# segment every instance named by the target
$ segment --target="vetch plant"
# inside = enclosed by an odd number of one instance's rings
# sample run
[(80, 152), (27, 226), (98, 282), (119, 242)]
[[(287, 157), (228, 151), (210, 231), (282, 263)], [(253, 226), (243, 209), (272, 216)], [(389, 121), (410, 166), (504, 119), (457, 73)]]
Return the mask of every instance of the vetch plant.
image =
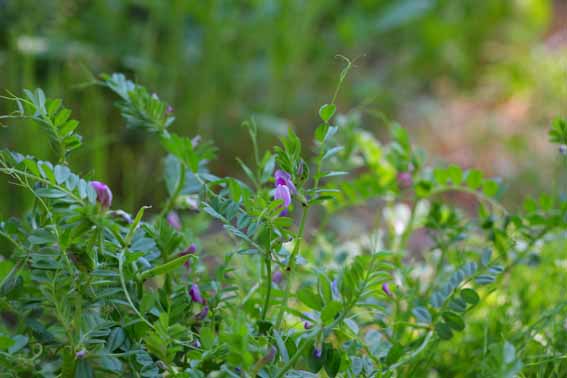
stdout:
[[(25, 91), (26, 97), (7, 96), (17, 107), (5, 120), (31, 119), (46, 130), (58, 162), (51, 162), (4, 149), (0, 153), (0, 172), (35, 199), (29, 214), (0, 222), (0, 237), (10, 245), (1, 262), (0, 303), (0, 364), (8, 376), (77, 377), (110, 376), (155, 377), (305, 377), (318, 376), (371, 377), (427, 376), (428, 366), (451, 340), (468, 334), (470, 317), (491, 306), (490, 295), (508, 284), (513, 270), (541, 255), (542, 245), (555, 242), (564, 235), (567, 207), (563, 198), (548, 195), (526, 200), (523, 212), (514, 213), (499, 202), (502, 186), (475, 169), (466, 171), (457, 166), (429, 168), (424, 153), (413, 146), (405, 128), (388, 121), (391, 139), (385, 144), (361, 127), (359, 113), (337, 114), (336, 98), (351, 66), (348, 59), (331, 102), (319, 108), (320, 123), (311, 142), (303, 141), (290, 129), (279, 145), (261, 152), (258, 127), (253, 120), (244, 124), (252, 142), (253, 162), (238, 160), (244, 174), (239, 178), (219, 177), (209, 171), (206, 164), (215, 157), (215, 148), (209, 142), (176, 134), (169, 129), (175, 120), (173, 108), (154, 94), (120, 74), (102, 76), (99, 84), (118, 95), (117, 106), (128, 128), (150, 133), (164, 150), (164, 180), (168, 196), (162, 204), (142, 207), (131, 213), (113, 208), (121, 199), (104, 183), (73, 173), (68, 157), (83, 142), (76, 132), (77, 124), (59, 100), (46, 98), (41, 90)], [(375, 231), (366, 243), (343, 243), (332, 220), (350, 209), (380, 198)], [(473, 368), (472, 373), (498, 372), (514, 377), (524, 366), (513, 340), (491, 340), (491, 358)], [(211, 231), (192, 229), (195, 206), (206, 216), (212, 231), (222, 225), (221, 242), (211, 242)], [(445, 194), (461, 192), (476, 204), (476, 215), (463, 210)], [(552, 142), (562, 145), (567, 141), (565, 121), (557, 120), (550, 134)], [(427, 237), (417, 252), (410, 249), (411, 239), (421, 232)]]

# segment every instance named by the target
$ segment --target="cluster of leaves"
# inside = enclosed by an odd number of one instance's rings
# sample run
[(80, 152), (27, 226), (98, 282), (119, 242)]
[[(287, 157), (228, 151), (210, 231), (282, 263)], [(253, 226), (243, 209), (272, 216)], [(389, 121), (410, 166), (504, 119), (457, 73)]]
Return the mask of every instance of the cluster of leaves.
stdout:
[[(103, 76), (100, 84), (119, 95), (117, 105), (128, 127), (154, 134), (166, 153), (163, 172), (168, 195), (159, 211), (148, 214), (145, 206), (133, 214), (108, 208), (89, 179), (73, 173), (65, 157), (76, 147), (74, 129), (59, 101), (46, 99), (41, 91), (26, 92), (29, 100), (12, 97), (19, 109), (15, 115), (41, 121), (61, 156), (57, 165), (6, 150), (0, 151), (0, 171), (33, 195), (35, 205), (24, 217), (0, 222), (0, 237), (13, 246), (0, 264), (0, 364), (9, 376), (74, 377), (110, 376), (175, 377), (309, 377), (314, 376), (377, 377), (414, 376), (444, 343), (468, 330), (469, 317), (503, 281), (498, 278), (538, 254), (537, 243), (561, 237), (566, 225), (567, 202), (544, 194), (537, 200), (527, 200), (522, 214), (512, 214), (497, 201), (503, 187), (476, 170), (464, 171), (456, 166), (429, 168), (423, 153), (412, 146), (406, 129), (390, 123), (391, 141), (384, 145), (357, 124), (356, 114), (337, 117), (335, 98), (351, 65), (348, 61), (332, 100), (319, 109), (321, 124), (316, 128), (311, 152), (291, 129), (273, 149), (261, 153), (255, 122), (244, 123), (252, 141), (253, 163), (239, 162), (245, 178), (218, 177), (208, 171), (207, 162), (216, 156), (212, 144), (170, 132), (168, 128), (175, 118), (165, 102), (120, 74)], [(330, 242), (335, 232), (326, 225), (332, 215), (375, 198), (383, 199), (380, 232), (372, 243), (338, 261), (340, 245)], [(195, 209), (207, 215), (212, 229), (221, 224), (227, 239), (221, 243), (221, 262), (205, 263), (205, 247), (186, 224)], [(483, 369), (515, 375), (523, 366), (511, 341), (492, 343)], [(464, 193), (478, 203), (476, 216), (460, 208), (447, 193)], [(419, 230), (424, 230), (429, 240), (416, 257), (410, 253), (410, 238)], [(551, 140), (563, 144), (565, 130), (554, 125)], [(340, 264), (318, 264), (313, 255), (318, 252)], [(320, 224), (307, 224), (314, 211), (324, 214)], [(418, 273), (423, 266), (433, 269), (429, 275)]]

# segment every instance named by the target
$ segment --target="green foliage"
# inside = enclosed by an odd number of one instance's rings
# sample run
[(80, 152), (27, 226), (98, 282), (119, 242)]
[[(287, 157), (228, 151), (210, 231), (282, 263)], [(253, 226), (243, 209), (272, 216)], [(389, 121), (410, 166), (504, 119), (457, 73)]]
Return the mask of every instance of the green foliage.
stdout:
[(80, 122), (69, 118), (71, 114), (71, 110), (62, 106), (62, 99), (48, 99), (41, 88), (34, 91), (24, 90), (26, 98), (20, 98), (14, 95), (2, 98), (16, 102), (17, 110), (11, 114), (0, 118), (1, 119), (11, 119), (16, 118), (27, 119), (31, 119), (41, 126), (48, 135), (50, 143), (59, 158), (60, 162), (65, 162), (67, 157), (70, 152), (80, 147), (82, 143), (82, 137), (74, 132)]
[[(172, 377), (238, 376), (251, 377), (365, 377), (428, 376), (433, 369), (441, 376), (542, 376), (566, 372), (562, 360), (567, 338), (563, 324), (567, 306), (553, 289), (546, 296), (534, 291), (533, 282), (565, 285), (558, 252), (564, 251), (567, 205), (563, 197), (547, 194), (526, 201), (522, 210), (514, 213), (499, 203), (504, 187), (476, 170), (464, 170), (458, 166), (430, 167), (422, 151), (412, 145), (407, 130), (392, 122), (390, 140), (384, 143), (360, 127), (354, 114), (346, 125), (334, 102), (351, 64), (348, 60), (331, 103), (320, 108), (321, 125), (315, 129), (312, 146), (290, 129), (277, 146), (262, 152), (254, 120), (246, 124), (255, 158), (252, 163), (239, 162), (246, 180), (212, 175), (206, 166), (214, 156), (213, 145), (169, 131), (172, 118), (157, 97), (117, 73), (105, 79), (104, 85), (120, 96), (118, 105), (128, 127), (139, 128), (154, 135), (164, 151), (166, 198), (157, 210), (142, 206), (133, 216), (103, 201), (107, 191), (71, 171), (65, 160), (55, 164), (7, 150), (0, 151), (0, 172), (32, 196), (34, 205), (23, 217), (0, 221), (0, 238), (9, 245), (0, 264), (0, 366), (11, 376), (73, 377), (115, 376)], [(343, 243), (327, 223), (340, 211), (364, 204), (371, 209), (372, 199), (382, 200), (376, 209), (380, 222), (369, 243)], [(476, 211), (463, 210), (450, 194), (459, 192), (473, 199)], [(417, 253), (411, 251), (410, 240), (421, 229), (429, 237)], [(394, 8), (388, 22), (401, 22)]]

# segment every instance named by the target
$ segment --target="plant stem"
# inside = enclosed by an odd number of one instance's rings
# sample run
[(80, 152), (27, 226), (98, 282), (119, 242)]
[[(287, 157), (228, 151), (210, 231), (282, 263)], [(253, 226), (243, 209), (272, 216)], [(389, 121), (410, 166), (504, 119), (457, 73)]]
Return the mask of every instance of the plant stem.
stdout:
[(410, 236), (413, 231), (413, 228), (415, 221), (416, 210), (420, 199), (416, 199), (412, 205), (410, 212), (410, 217), (406, 226), (400, 238), (399, 246), (398, 246), (400, 250), (401, 250), (405, 249)]
[(295, 272), (296, 266), (296, 258), (299, 251), (300, 244), (303, 238), (304, 228), (305, 230), (305, 224), (309, 208), (308, 206), (304, 206), (297, 235), (296, 236), (294, 248), (290, 257), (288, 268), (289, 275), (286, 280), (286, 284), (282, 301), (276, 323), (276, 328), (279, 328), (283, 319), (283, 317), (286, 311), (289, 298), (289, 294), (291, 286), (292, 278)]
[(268, 239), (265, 253), (265, 257), (266, 277), (266, 295), (263, 310), (262, 316), (262, 320), (265, 320), (269, 309), (271, 296), (272, 282), (271, 254), (271, 228), (268, 231)]
[(119, 267), (119, 275), (122, 288), (127, 300), (127, 301), (132, 309), (140, 319), (152, 329), (154, 329), (154, 327), (140, 312), (134, 304), (130, 296), (126, 285), (123, 268), (125, 255), (123, 250), (118, 257)]
[(396, 363), (392, 365), (388, 368), (388, 371), (392, 371), (397, 368), (410, 361), (422, 352), (429, 343), (431, 340), (433, 336), (433, 331), (429, 331), (424, 339), (424, 340), (420, 346), (406, 357), (406, 358), (400, 360)]
[[(295, 363), (298, 359), (303, 353), (307, 346), (311, 345), (311, 343), (310, 342), (306, 340), (300, 347), (292, 357), (284, 366), (279, 372), (276, 376), (276, 378), (282, 378), (285, 374), (289, 370), (293, 367)], [(321, 329), (316, 335), (318, 336), (322, 331)]]

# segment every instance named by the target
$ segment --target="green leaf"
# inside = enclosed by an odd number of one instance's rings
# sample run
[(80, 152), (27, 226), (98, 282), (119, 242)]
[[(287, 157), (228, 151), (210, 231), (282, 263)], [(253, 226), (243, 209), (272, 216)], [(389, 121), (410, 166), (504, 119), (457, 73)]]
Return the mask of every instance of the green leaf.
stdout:
[(496, 195), (498, 191), (499, 187), (498, 183), (494, 181), (490, 180), (485, 180), (482, 185), (482, 189), (485, 195), (492, 197)]
[(428, 310), (424, 307), (418, 306), (420, 307), (417, 307), (413, 308), (412, 312), (418, 321), (418, 322), (422, 323), (429, 324), (433, 321), (431, 315)]
[(463, 175), (462, 169), (459, 166), (455, 165), (450, 165), (447, 170), (447, 173), (449, 178), (454, 185), (460, 185), (462, 181)]
[(329, 302), (324, 308), (321, 313), (321, 319), (324, 325), (327, 325), (332, 323), (337, 315), (341, 310), (342, 309), (342, 305), (340, 302), (336, 301), (332, 300), (334, 301)]
[(289, 360), (289, 356), (287, 348), (280, 334), (277, 330), (273, 330), (273, 334), (276, 341), (276, 345), (277, 345), (280, 355), (283, 361), (283, 362), (287, 363)]
[(176, 269), (180, 267), (192, 257), (192, 255), (189, 254), (185, 255), (179, 256), (169, 262), (165, 263), (143, 272), (139, 275), (139, 279), (143, 281), (150, 278), (167, 273)]
[(494, 282), (495, 281), (495, 277), (493, 275), (485, 274), (484, 275), (480, 275), (475, 279), (476, 283), (480, 284), (481, 285), (486, 285)]
[(475, 190), (479, 188), (482, 184), (482, 176), (483, 178), (482, 172), (481, 172), (477, 170), (469, 170), (467, 174), (466, 179), (466, 183), (468, 187)]
[(0, 350), (7, 350), (15, 344), (15, 341), (11, 338), (7, 336), (1, 335), (0, 336)]
[(447, 182), (449, 178), (447, 170), (442, 168), (435, 168), (433, 171), (433, 178), (434, 176), (436, 182), (440, 185), (445, 185)]
[(447, 311), (442, 313), (442, 316), (445, 321), (449, 327), (456, 331), (460, 331), (464, 330), (465, 326), (464, 322), (461, 316), (456, 313)]
[(99, 358), (99, 360), (103, 368), (108, 371), (112, 372), (115, 374), (122, 371), (122, 364), (120, 360), (116, 357), (112, 356), (104, 355)]
[(336, 105), (332, 104), (324, 104), (319, 110), (319, 115), (322, 120), (326, 123), (332, 118), (336, 111)]
[(323, 349), (323, 354), (322, 356), (323, 360), (323, 364), (325, 371), (329, 377), (334, 378), (338, 374), (341, 364), (341, 355), (339, 351), (332, 348), (331, 344), (325, 343)]
[(70, 169), (66, 166), (61, 165), (57, 165), (54, 170), (55, 177), (57, 184), (63, 184), (67, 179), (70, 175), (71, 173)]
[(436, 308), (440, 308), (443, 304), (444, 300), (444, 296), (439, 292), (437, 291), (433, 293), (430, 300), (431, 305)]
[(119, 327), (115, 327), (111, 332), (106, 344), (106, 349), (111, 352), (113, 352), (121, 346), (125, 342), (126, 338), (126, 337), (125, 333), (123, 329)]
[(8, 352), (11, 354), (17, 353), (19, 351), (27, 345), (28, 341), (29, 340), (27, 336), (23, 335), (17, 335), (12, 338), (14, 342), (14, 344), (10, 346)]
[(84, 359), (82, 359), (77, 362), (75, 370), (75, 378), (94, 378), (94, 373), (92, 368), (88, 361)]
[(450, 300), (448, 306), (451, 310), (459, 312), (465, 312), (466, 310), (466, 302), (459, 298), (454, 298)]
[(440, 339), (444, 340), (448, 340), (452, 338), (453, 337), (453, 333), (448, 325), (444, 323), (437, 323), (435, 326), (435, 330)]
[(332, 299), (332, 294), (331, 285), (329, 281), (325, 275), (321, 274), (319, 275), (318, 284), (318, 288), (319, 294), (321, 297), (324, 303), (329, 303)]
[(480, 302), (480, 298), (477, 292), (473, 289), (469, 288), (466, 288), (461, 291), (461, 296), (463, 300), (469, 304), (474, 306), (475, 305)]
[(145, 210), (151, 208), (150, 206), (142, 206), (139, 210), (135, 218), (130, 226), (128, 233), (125, 239), (125, 243), (129, 246), (131, 242), (144, 214)]
[(304, 287), (299, 290), (297, 294), (297, 298), (304, 304), (308, 307), (312, 308), (312, 309), (320, 311), (323, 307), (323, 303), (319, 295), (315, 294), (309, 287)]
[(206, 326), (202, 326), (200, 330), (200, 337), (201, 343), (204, 349), (210, 349), (214, 346), (215, 336), (214, 332), (211, 327)]

